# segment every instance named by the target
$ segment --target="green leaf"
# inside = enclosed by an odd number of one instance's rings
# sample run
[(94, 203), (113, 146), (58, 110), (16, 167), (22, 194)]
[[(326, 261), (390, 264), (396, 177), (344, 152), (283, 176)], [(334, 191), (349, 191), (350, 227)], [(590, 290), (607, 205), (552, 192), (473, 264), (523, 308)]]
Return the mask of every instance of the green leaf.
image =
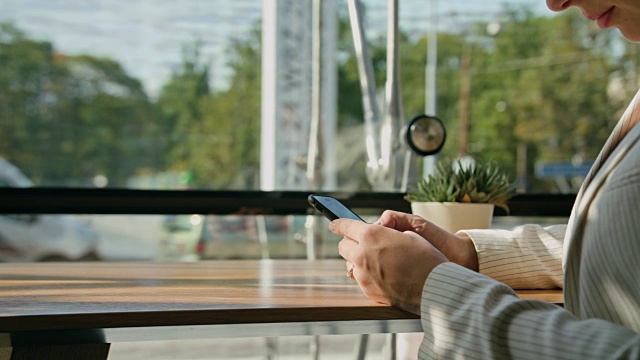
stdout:
[(470, 201), (474, 203), (490, 203), (509, 211), (507, 201), (511, 198), (514, 187), (510, 183), (506, 174), (493, 162), (477, 162), (471, 166), (464, 166), (460, 160), (455, 161), (445, 160), (438, 163), (433, 174), (419, 180), (415, 188), (407, 192), (405, 199), (410, 202), (455, 202)]

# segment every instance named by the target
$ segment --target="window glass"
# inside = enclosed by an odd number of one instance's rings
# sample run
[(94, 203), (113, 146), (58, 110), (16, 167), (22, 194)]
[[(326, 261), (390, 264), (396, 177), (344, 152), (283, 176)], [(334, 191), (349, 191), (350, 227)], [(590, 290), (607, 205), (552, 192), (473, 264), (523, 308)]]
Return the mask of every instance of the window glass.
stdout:
[[(397, 177), (419, 177), (432, 163), (416, 155), (409, 163), (409, 171), (391, 172), (392, 185), (376, 183), (365, 169), (381, 159), (369, 157), (367, 144), (380, 143), (379, 154), (400, 149), (391, 163), (403, 167), (406, 153), (403, 142), (387, 146), (401, 136), (399, 127), (388, 137), (377, 127), (368, 138), (358, 67), (347, 1), (323, 1), (321, 27), (315, 27), (312, 2), (276, 0), (145, 2), (17, 0), (4, 1), (0, 22), (0, 156), (25, 176), (2, 164), (2, 186), (119, 187), (149, 189), (303, 190), (308, 188), (353, 191), (401, 191)], [(601, 31), (574, 9), (558, 15), (547, 10), (542, 0), (525, 0), (489, 5), (484, 1), (412, 1), (399, 2), (399, 48), (402, 113), (399, 124), (426, 111), (443, 119), (448, 136), (440, 157), (472, 156), (477, 159), (492, 159), (507, 170), (521, 192), (576, 192), (582, 178), (638, 85), (638, 47), (622, 39), (617, 30)], [(375, 99), (383, 114), (386, 73), (387, 1), (362, 0), (366, 41), (376, 81)], [(322, 33), (320, 56), (314, 53), (314, 31)], [(435, 96), (424, 91), (434, 79), (437, 90)], [(424, 76), (430, 65), (436, 69), (437, 77)], [(437, 46), (429, 48), (430, 36), (437, 33)], [(314, 73), (314, 59), (320, 59), (319, 71)], [(429, 63), (431, 53), (438, 61)]]
[[(0, 262), (69, 261), (185, 261), (251, 259), (316, 259), (339, 258), (338, 242), (342, 239), (328, 230), (328, 220), (319, 216), (297, 216), (201, 215), (53, 215), (10, 214), (0, 216)], [(495, 216), (491, 228), (508, 229), (525, 224), (539, 224), (545, 226), (566, 223), (567, 218), (539, 217)], [(368, 222), (374, 222), (379, 216), (362, 216)]]
[[(375, 83), (371, 96), (379, 109), (374, 126), (368, 126), (350, 11), (345, 0), (322, 0), (321, 24), (318, 31), (312, 0), (223, 0), (139, 1), (3, 0), (0, 15), (0, 187), (128, 188), (139, 189), (404, 191), (403, 183), (411, 185), (439, 159), (469, 156), (496, 162), (507, 171), (521, 193), (573, 193), (638, 85), (638, 47), (622, 40), (617, 31), (599, 31), (575, 10), (559, 15), (547, 11), (543, 0), (497, 2), (482, 0), (401, 0), (399, 14), (400, 113), (392, 132), (386, 134), (379, 125), (385, 112), (385, 85), (387, 78), (387, 0), (362, 0), (365, 37)], [(325, 217), (305, 216), (184, 214), (178, 215), (98, 215), (4, 214), (0, 216), (0, 262), (35, 261), (187, 261), (229, 259), (338, 258), (338, 237), (328, 231)], [(308, 356), (314, 340), (308, 337), (265, 338), (114, 343), (109, 359), (168, 358), (258, 358), (274, 352), (293, 359)], [(424, 159), (408, 151), (401, 137), (403, 124), (423, 112), (441, 118), (448, 134), (441, 154)], [(321, 353), (334, 358), (351, 356), (360, 335), (315, 337)], [(553, 224), (566, 222), (566, 218), (523, 218), (504, 216), (494, 218), (494, 228), (507, 228), (526, 223)], [(374, 357), (386, 356), (386, 336), (372, 334), (367, 352)], [(370, 170), (386, 152), (394, 152), (391, 175)], [(314, 49), (318, 37), (321, 41), (319, 56)]]

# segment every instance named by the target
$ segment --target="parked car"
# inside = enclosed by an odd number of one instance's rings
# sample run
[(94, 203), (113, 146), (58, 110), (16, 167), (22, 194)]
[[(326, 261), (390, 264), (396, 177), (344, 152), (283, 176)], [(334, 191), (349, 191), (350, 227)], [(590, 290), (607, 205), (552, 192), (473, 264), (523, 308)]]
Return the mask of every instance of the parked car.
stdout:
[(306, 254), (306, 247), (303, 240), (304, 228), (304, 217), (285, 216), (227, 215), (174, 215), (165, 217), (163, 224), (163, 230), (159, 243), (157, 260), (166, 261), (192, 261), (202, 259), (256, 259), (268, 257), (273, 258), (304, 258)]
[[(202, 233), (196, 246), (196, 251), (201, 259), (249, 259), (272, 258), (303, 258), (305, 253), (305, 246), (300, 237), (296, 237), (296, 230), (304, 229), (304, 223), (298, 224), (294, 222), (294, 217), (271, 215), (227, 215), (221, 216), (211, 215), (206, 217), (203, 223)], [(295, 225), (301, 225), (297, 229)]]
[(202, 235), (203, 223), (204, 216), (195, 214), (191, 215), (167, 215), (163, 220), (161, 232), (158, 245), (156, 260), (163, 261), (195, 261), (200, 259), (197, 249), (198, 241)]
[[(99, 260), (97, 251), (98, 239), (98, 233), (94, 230), (89, 221), (74, 215), (6, 214), (0, 216), (0, 261), (6, 262), (27, 261)], [(0, 187), (33, 187), (32, 181), (14, 165), (0, 157)]]

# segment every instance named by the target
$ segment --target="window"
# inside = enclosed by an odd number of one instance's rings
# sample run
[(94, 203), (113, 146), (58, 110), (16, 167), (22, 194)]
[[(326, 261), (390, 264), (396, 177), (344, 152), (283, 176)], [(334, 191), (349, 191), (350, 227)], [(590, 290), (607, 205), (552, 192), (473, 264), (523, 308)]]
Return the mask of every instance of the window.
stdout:
[[(314, 9), (310, 0), (185, 0), (177, 2), (117, 2), (101, 0), (81, 4), (67, 0), (4, 1), (0, 22), (0, 187), (151, 190), (248, 191), (262, 190), (303, 191), (314, 189), (360, 193), (383, 191), (402, 193), (403, 188), (376, 188), (367, 174), (367, 142), (363, 94), (347, 1), (322, 0), (320, 87), (314, 75)], [(618, 31), (598, 31), (574, 9), (563, 14), (550, 13), (542, 0), (514, 0), (507, 5), (479, 0), (405, 0), (401, 1), (399, 54), (403, 123), (421, 113), (436, 115), (444, 122), (448, 136), (440, 157), (468, 156), (493, 160), (508, 171), (522, 194), (573, 194), (638, 85), (639, 47), (623, 40)], [(83, 215), (13, 214), (0, 216), (0, 261), (83, 260), (174, 260), (307, 257), (310, 233), (320, 239), (315, 250), (319, 257), (337, 257), (337, 240), (324, 228), (313, 228), (304, 215), (209, 214), (174, 214), (161, 208), (150, 215), (94, 214)], [(373, 95), (383, 113), (387, 58), (387, 3), (381, 0), (363, 0), (366, 38), (376, 84)], [(407, 175), (416, 178), (432, 165), (414, 154)], [(497, 218), (496, 227), (509, 227), (538, 219)], [(436, 93), (426, 93), (430, 83), (436, 85)], [(425, 76), (429, 68), (435, 70), (436, 76)], [(67, 243), (56, 241), (64, 232)], [(314, 135), (314, 116), (320, 122)]]
[[(0, 155), (23, 171), (36, 186), (143, 188), (150, 189), (304, 190), (310, 187), (305, 176), (311, 116), (312, 14), (311, 2), (294, 2), (289, 6), (275, 6), (276, 1), (244, 1), (114, 5), (108, 1), (79, 6), (68, 2), (9, 2), (0, 16), (0, 47), (3, 60), (0, 105)], [(575, 10), (557, 16), (544, 8), (543, 2), (531, 0), (489, 7), (481, 3), (402, 1), (400, 11), (400, 62), (404, 118), (425, 112), (425, 67), (432, 6), (437, 4), (437, 88), (436, 113), (444, 122), (449, 135), (441, 156), (452, 157), (463, 155), (492, 159), (508, 169), (522, 192), (574, 192), (636, 87), (638, 63), (637, 46), (622, 40), (617, 31), (598, 31)], [(365, 191), (373, 189), (367, 178), (361, 93), (346, 3), (336, 1), (323, 4), (323, 47), (326, 51), (322, 99), (323, 138), (318, 186), (332, 190)], [(365, 3), (365, 29), (379, 89), (384, 87), (387, 3), (369, 0)], [(288, 18), (286, 28), (274, 19)], [(277, 85), (265, 85), (265, 80), (279, 81)], [(421, 168), (420, 158), (411, 167)], [(279, 111), (270, 118), (265, 112)]]

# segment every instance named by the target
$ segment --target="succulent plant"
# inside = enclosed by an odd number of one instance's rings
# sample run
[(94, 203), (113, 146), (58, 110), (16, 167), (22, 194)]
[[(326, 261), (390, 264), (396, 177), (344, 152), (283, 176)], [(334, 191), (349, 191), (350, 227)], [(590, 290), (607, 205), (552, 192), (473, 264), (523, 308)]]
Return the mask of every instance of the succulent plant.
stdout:
[(433, 174), (419, 180), (415, 189), (409, 190), (405, 198), (408, 202), (451, 202), (474, 203), (490, 203), (501, 208), (508, 212), (507, 201), (512, 197), (513, 189), (506, 174), (493, 162), (477, 162), (473, 165), (465, 166), (459, 159), (455, 162), (447, 160), (438, 163)]

